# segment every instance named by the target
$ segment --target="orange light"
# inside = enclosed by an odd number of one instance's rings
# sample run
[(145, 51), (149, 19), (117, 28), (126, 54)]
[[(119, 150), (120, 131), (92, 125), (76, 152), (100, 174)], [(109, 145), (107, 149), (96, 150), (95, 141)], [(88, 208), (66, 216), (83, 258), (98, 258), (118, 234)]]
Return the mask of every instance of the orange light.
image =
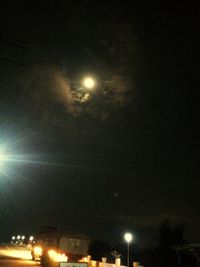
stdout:
[(58, 262), (67, 262), (68, 260), (68, 258), (64, 253), (60, 254), (62, 253), (57, 253), (57, 252), (53, 250), (49, 250), (48, 252), (49, 256), (53, 261)]
[(88, 262), (88, 257), (84, 257), (80, 260), (78, 261), (80, 262)]
[(68, 261), (68, 257), (63, 253), (63, 254), (58, 253), (57, 258), (57, 262), (67, 262)]
[(34, 248), (34, 253), (36, 257), (39, 256), (43, 255), (42, 254), (42, 250), (43, 252), (42, 247), (38, 246), (37, 246), (35, 247)]
[(54, 260), (56, 258), (57, 252), (53, 250), (49, 250), (48, 253), (49, 257)]

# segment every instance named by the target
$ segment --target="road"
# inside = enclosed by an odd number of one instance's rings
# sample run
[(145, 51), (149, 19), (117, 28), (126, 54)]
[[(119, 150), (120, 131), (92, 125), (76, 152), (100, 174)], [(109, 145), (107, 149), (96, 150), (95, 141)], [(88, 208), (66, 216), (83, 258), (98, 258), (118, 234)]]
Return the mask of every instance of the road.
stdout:
[(39, 267), (40, 265), (39, 263), (31, 261), (32, 260), (28, 260), (14, 259), (0, 259), (0, 267), (33, 267), (31, 266), (35, 267)]
[(8, 244), (3, 244), (1, 245), (0, 246), (0, 267), (38, 267), (41, 265), (37, 262), (35, 262), (31, 261), (31, 252), (29, 248), (25, 246), (16, 246)]

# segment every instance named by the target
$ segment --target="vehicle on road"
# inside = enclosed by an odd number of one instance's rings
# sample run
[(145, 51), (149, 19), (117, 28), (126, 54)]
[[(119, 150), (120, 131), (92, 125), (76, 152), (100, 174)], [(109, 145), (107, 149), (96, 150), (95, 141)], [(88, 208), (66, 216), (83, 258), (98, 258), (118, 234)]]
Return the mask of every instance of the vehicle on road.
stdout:
[(63, 234), (55, 232), (50, 233), (40, 234), (35, 238), (35, 241), (32, 247), (32, 251), (31, 252), (33, 260), (40, 260), (42, 266), (47, 267), (87, 267), (88, 265), (87, 255), (88, 251), (89, 241), (88, 237), (84, 235), (70, 234)]

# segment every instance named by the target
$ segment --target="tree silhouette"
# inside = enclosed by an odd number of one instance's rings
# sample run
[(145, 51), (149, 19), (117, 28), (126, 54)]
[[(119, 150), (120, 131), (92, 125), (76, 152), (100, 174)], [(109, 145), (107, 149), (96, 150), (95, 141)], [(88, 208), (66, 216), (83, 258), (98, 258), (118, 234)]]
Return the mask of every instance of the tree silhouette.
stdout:
[(161, 248), (167, 249), (170, 248), (171, 244), (171, 230), (170, 223), (169, 219), (165, 219), (161, 225), (160, 228), (160, 244), (159, 244)]
[(182, 244), (184, 243), (183, 234), (184, 228), (185, 228), (184, 224), (180, 223), (177, 225), (176, 225), (172, 232), (172, 243), (173, 245), (178, 244)]

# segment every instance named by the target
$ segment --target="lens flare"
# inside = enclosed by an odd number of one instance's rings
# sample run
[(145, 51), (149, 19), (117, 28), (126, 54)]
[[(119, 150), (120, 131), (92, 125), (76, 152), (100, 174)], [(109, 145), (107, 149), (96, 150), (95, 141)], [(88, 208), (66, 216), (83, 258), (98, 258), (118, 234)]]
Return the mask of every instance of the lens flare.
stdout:
[(0, 167), (3, 166), (3, 165), (7, 158), (6, 154), (4, 152), (0, 152)]

